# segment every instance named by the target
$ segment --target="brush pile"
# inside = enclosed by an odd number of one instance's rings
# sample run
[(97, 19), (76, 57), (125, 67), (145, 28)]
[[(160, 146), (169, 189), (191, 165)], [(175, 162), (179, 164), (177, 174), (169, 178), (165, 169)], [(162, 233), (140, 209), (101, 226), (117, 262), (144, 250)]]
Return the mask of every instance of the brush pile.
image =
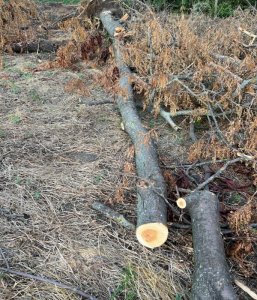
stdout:
[(32, 24), (39, 20), (37, 6), (33, 1), (25, 0), (18, 0), (20, 1), (10, 0), (8, 1), (0, 0), (0, 51), (7, 51), (12, 52), (12, 43), (27, 42), (35, 38), (35, 31)]
[(255, 25), (257, 20), (256, 13), (238, 11), (235, 16), (225, 19), (212, 19), (204, 15), (198, 16), (181, 17), (166, 15), (160, 16), (150, 14), (128, 24), (131, 36), (123, 47), (124, 58), (128, 65), (135, 70), (137, 75), (133, 77), (135, 89), (144, 95), (144, 106), (152, 105), (157, 115), (164, 106), (173, 116), (187, 115), (197, 124), (209, 127), (207, 131), (200, 131), (198, 141), (191, 147), (188, 158), (192, 161), (199, 159), (213, 159), (231, 158), (241, 154), (257, 158), (257, 120), (256, 116), (257, 108), (256, 94), (257, 86), (257, 33)]

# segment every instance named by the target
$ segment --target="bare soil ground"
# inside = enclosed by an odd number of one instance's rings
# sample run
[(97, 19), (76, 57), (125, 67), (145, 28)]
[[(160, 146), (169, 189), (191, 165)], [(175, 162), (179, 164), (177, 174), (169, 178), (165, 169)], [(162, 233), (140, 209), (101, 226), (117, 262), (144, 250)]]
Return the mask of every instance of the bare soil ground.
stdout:
[[(76, 286), (93, 294), (100, 299), (109, 299), (120, 286), (119, 299), (126, 299), (126, 293), (137, 293), (139, 299), (169, 299), (186, 292), (185, 288), (190, 286), (190, 262), (183, 261), (192, 255), (192, 248), (187, 245), (180, 233), (172, 231), (167, 244), (160, 249), (152, 251), (145, 249), (137, 243), (134, 233), (128, 232), (103, 217), (89, 207), (93, 200), (115, 202), (115, 193), (122, 181), (124, 164), (127, 160), (127, 151), (130, 145), (130, 139), (120, 128), (120, 117), (115, 104), (87, 106), (86, 102), (93, 99), (97, 102), (111, 97), (93, 83), (90, 70), (80, 73), (67, 70), (48, 70), (34, 73), (29, 70), (38, 64), (38, 58), (33, 53), (13, 56), (5, 56), (5, 69), (0, 73), (1, 105), (1, 132), (0, 220), (1, 224), (0, 242), (3, 255), (12, 268), (34, 274), (43, 275)], [(49, 285), (2, 274), (0, 299), (79, 299), (77, 295)], [(183, 160), (183, 134), (174, 134), (163, 121), (147, 118), (144, 124), (163, 128), (159, 153), (172, 161), (177, 158)], [(115, 204), (115, 209), (125, 215), (130, 221), (135, 222), (135, 189), (132, 178), (123, 203)], [(65, 92), (65, 85), (71, 79), (79, 77), (86, 81), (90, 87), (90, 97), (83, 97)], [(130, 284), (123, 282), (130, 281), (131, 276), (126, 274), (126, 270), (135, 272), (136, 276)], [(175, 246), (179, 240), (179, 247)]]

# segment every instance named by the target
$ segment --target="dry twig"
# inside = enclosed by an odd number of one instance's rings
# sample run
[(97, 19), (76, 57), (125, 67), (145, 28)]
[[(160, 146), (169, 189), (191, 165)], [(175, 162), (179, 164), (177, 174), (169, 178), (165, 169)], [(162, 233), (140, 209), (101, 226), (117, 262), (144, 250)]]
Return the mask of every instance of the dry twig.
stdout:
[(193, 193), (197, 191), (200, 191), (202, 189), (211, 182), (222, 174), (227, 168), (229, 166), (237, 162), (242, 161), (242, 158), (235, 158), (237, 159), (230, 160), (225, 163), (216, 173), (211, 176), (206, 180), (202, 183), (197, 186), (198, 187), (191, 192)]
[(254, 292), (248, 287), (240, 281), (236, 279), (234, 280), (236, 281), (234, 281), (237, 286), (239, 287), (245, 292), (253, 299), (257, 300), (257, 294)]
[(125, 217), (99, 201), (96, 201), (92, 203), (92, 208), (96, 210), (101, 213), (108, 218), (112, 219), (113, 220), (123, 227), (129, 230), (135, 230), (136, 228), (134, 224), (125, 219)]
[(84, 300), (85, 299), (92, 300), (97, 300), (97, 298), (89, 294), (82, 291), (76, 287), (71, 286), (60, 282), (53, 279), (48, 278), (36, 275), (33, 275), (28, 273), (15, 270), (8, 268), (6, 268), (0, 267), (0, 272), (8, 273), (30, 279), (46, 283), (53, 285), (57, 287), (69, 290), (73, 292), (78, 295), (82, 296)]

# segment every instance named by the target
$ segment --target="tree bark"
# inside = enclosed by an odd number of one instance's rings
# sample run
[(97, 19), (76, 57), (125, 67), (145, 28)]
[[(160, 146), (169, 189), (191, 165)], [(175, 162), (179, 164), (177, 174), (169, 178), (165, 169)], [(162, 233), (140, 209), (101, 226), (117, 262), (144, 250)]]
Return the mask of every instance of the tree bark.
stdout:
[(135, 147), (135, 154), (137, 174), (139, 178), (137, 185), (137, 196), (138, 200), (137, 209), (137, 227), (136, 234), (140, 243), (149, 248), (154, 248), (162, 245), (167, 240), (168, 230), (166, 225), (167, 221), (167, 207), (164, 198), (166, 195), (166, 185), (158, 163), (158, 159), (154, 143), (150, 136), (149, 132), (142, 125), (136, 109), (133, 97), (133, 91), (130, 82), (130, 78), (131, 74), (129, 69), (124, 63), (120, 49), (120, 43), (118, 39), (114, 37), (115, 28), (122, 26), (118, 21), (114, 21), (110, 11), (104, 11), (100, 13), (100, 18), (104, 27), (113, 38), (113, 44), (116, 62), (118, 67), (120, 76), (119, 81), (120, 88), (122, 93), (118, 97), (117, 102), (122, 118), (126, 132), (128, 133)]
[(186, 202), (191, 218), (192, 224), (194, 255), (195, 264), (191, 300), (233, 300), (238, 299), (232, 285), (230, 275), (226, 261), (223, 241), (219, 224), (219, 218), (218, 199), (214, 194), (206, 190), (204, 191), (198, 191), (185, 198)]
[[(125, 128), (132, 140), (135, 147), (136, 161), (137, 171), (140, 178), (137, 188), (138, 200), (138, 218), (137, 237), (142, 244), (152, 248), (156, 247), (155, 227), (145, 229), (144, 226), (150, 224), (163, 224), (166, 228), (166, 207), (165, 203), (166, 187), (160, 170), (154, 145), (147, 131), (142, 125), (137, 114), (133, 97), (132, 89), (129, 82), (130, 72), (126, 65), (124, 64), (120, 50), (120, 44), (118, 38), (114, 38), (114, 50), (116, 61), (120, 74), (120, 79), (119, 83), (124, 96), (118, 95), (118, 104)], [(219, 218), (218, 201), (215, 195), (206, 190), (204, 191), (197, 191), (184, 198), (192, 220), (192, 224), (195, 264), (195, 270), (193, 278), (193, 283), (191, 299), (196, 300), (235, 300), (237, 297), (232, 285), (227, 263), (226, 263), (224, 247), (219, 225)], [(99, 15), (104, 27), (112, 37), (115, 37), (115, 28), (120, 26), (119, 22), (113, 20), (110, 12), (104, 11)]]

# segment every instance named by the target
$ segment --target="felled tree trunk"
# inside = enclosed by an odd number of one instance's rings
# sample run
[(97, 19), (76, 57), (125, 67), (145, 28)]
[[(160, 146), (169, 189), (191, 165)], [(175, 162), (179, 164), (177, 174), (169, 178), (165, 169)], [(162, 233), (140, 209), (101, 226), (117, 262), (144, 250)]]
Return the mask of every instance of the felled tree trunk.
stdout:
[(237, 297), (233, 288), (225, 256), (224, 245), (219, 224), (219, 218), (218, 199), (214, 194), (206, 190), (193, 193), (186, 198), (186, 206), (191, 216), (192, 224), (194, 255), (195, 262), (192, 291), (191, 300), (235, 300)]
[[(120, 52), (119, 41), (114, 38), (114, 50), (116, 61), (120, 74), (120, 86), (123, 94), (118, 97), (118, 104), (123, 121), (125, 129), (130, 136), (135, 146), (137, 172), (140, 178), (137, 189), (138, 195), (138, 218), (137, 237), (142, 244), (152, 248), (162, 244), (166, 240), (168, 232), (166, 225), (166, 206), (164, 200), (166, 193), (166, 187), (158, 165), (157, 156), (152, 142), (147, 131), (142, 125), (138, 117), (133, 99), (132, 89), (129, 83), (130, 72), (124, 63)], [(182, 208), (186, 204), (192, 220), (193, 240), (195, 256), (195, 268), (191, 299), (196, 300), (235, 300), (237, 297), (233, 288), (225, 257), (224, 247), (219, 225), (219, 218), (218, 201), (215, 195), (207, 190), (203, 191), (197, 191), (189, 195), (182, 204)], [(100, 18), (105, 28), (111, 36), (115, 37), (115, 29), (120, 26), (119, 22), (113, 20), (109, 11), (104, 11), (100, 13)]]
[[(117, 101), (125, 129), (129, 135), (135, 147), (135, 153), (137, 174), (139, 178), (137, 185), (137, 195), (138, 199), (137, 212), (137, 225), (136, 234), (140, 243), (146, 247), (153, 248), (160, 246), (167, 240), (168, 234), (168, 230), (166, 225), (167, 221), (167, 208), (164, 199), (166, 195), (166, 185), (159, 166), (155, 147), (148, 131), (143, 127), (139, 118), (133, 98), (133, 93), (130, 81), (131, 72), (124, 63), (120, 51), (119, 41), (114, 38), (114, 49), (116, 62), (120, 76), (119, 83), (121, 91)], [(104, 11), (100, 13), (100, 18), (104, 27), (113, 38), (115, 33), (115, 28), (120, 27), (119, 21), (114, 21), (110, 11)]]

